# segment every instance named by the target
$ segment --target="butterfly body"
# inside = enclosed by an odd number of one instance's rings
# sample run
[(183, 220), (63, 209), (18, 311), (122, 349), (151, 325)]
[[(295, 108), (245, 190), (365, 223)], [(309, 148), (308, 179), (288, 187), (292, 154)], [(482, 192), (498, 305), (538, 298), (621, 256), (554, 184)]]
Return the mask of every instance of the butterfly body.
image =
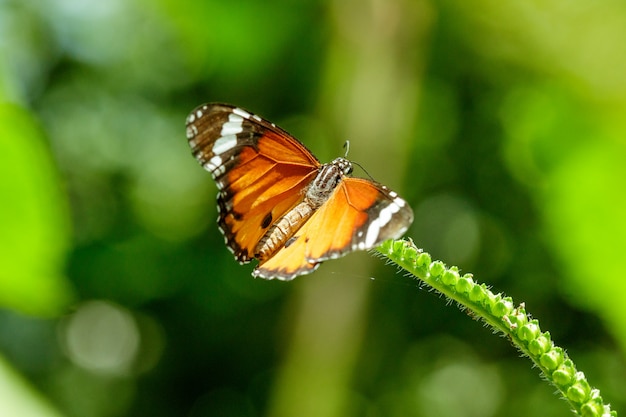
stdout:
[(212, 175), (219, 189), (218, 202), (219, 215), (218, 224), (228, 247), (240, 263), (246, 263), (255, 257), (259, 262), (253, 276), (287, 280), (313, 271), (324, 260), (341, 256), (351, 251), (369, 249), (390, 238), (396, 238), (406, 231), (413, 219), (413, 214), (408, 204), (385, 186), (366, 179), (351, 177), (352, 165), (346, 158), (338, 158), (327, 164), (322, 164), (296, 139), (275, 125), (245, 110), (225, 104), (207, 104), (198, 107), (187, 117), (187, 136), (194, 156)]
[[(315, 211), (325, 203), (341, 180), (343, 176), (348, 175), (352, 170), (352, 164), (345, 158), (338, 158), (330, 163), (321, 166), (317, 175), (307, 188), (303, 201), (290, 210), (267, 231), (257, 246), (255, 257), (261, 261), (269, 258), (284, 245), (292, 245), (297, 238), (292, 237)], [(267, 219), (273, 219), (270, 213), (263, 222), (261, 227), (266, 227)]]

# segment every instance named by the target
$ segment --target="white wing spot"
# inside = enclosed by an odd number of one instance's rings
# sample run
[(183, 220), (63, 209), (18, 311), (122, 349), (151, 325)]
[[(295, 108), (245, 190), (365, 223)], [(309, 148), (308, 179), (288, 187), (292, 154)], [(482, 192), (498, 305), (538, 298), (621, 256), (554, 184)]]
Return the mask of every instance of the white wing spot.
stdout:
[(393, 202), (381, 210), (378, 217), (369, 225), (364, 243), (364, 248), (370, 248), (374, 246), (377, 241), (381, 229), (389, 223), (394, 214), (400, 211), (405, 202), (399, 198), (395, 198)]
[(237, 135), (226, 135), (228, 136), (223, 136), (218, 139), (214, 144), (212, 148), (212, 152), (217, 155), (222, 154), (230, 150), (236, 146), (237, 142)]
[(187, 117), (187, 123), (193, 123), (195, 120), (195, 115), (196, 114), (192, 113)]
[(212, 157), (209, 161), (204, 164), (204, 168), (211, 172), (215, 171), (218, 167), (222, 166), (222, 161), (221, 157), (217, 156)]
[[(215, 170), (211, 171), (213, 178), (217, 178), (217, 177), (222, 175), (225, 173), (226, 167), (225, 165), (219, 165)], [(221, 184), (221, 183), (218, 183), (218, 188), (222, 189)]]
[(380, 228), (379, 224), (380, 218), (379, 218), (371, 222), (368, 227), (365, 241), (361, 242), (359, 245), (359, 249), (364, 250), (364, 249), (373, 247), (377, 239), (379, 234)]
[[(196, 136), (198, 132), (197, 127), (194, 125), (192, 125), (187, 127), (186, 132), (187, 138), (190, 140)], [(194, 145), (192, 146), (195, 146), (195, 142)]]
[(235, 135), (243, 131), (243, 118), (237, 114), (231, 113), (228, 118), (228, 121), (223, 124), (220, 135), (225, 136)]
[[(197, 110), (196, 112), (196, 116), (198, 119), (202, 117), (203, 115), (203, 114), (202, 110)], [(204, 110), (204, 107), (203, 108)]]
[(249, 119), (251, 116), (251, 114), (240, 108), (235, 108), (231, 111), (233, 111), (233, 114), (240, 116), (246, 119)]

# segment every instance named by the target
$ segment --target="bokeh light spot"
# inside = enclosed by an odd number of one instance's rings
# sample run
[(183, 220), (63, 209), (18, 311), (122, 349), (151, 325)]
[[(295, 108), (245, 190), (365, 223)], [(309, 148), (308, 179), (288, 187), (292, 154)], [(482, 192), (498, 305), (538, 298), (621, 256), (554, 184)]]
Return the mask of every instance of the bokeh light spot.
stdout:
[(127, 374), (135, 360), (139, 349), (140, 337), (138, 328), (131, 314), (118, 306), (102, 301), (90, 301), (81, 306), (62, 328), (62, 342), (70, 359), (77, 365), (90, 371), (108, 374)]

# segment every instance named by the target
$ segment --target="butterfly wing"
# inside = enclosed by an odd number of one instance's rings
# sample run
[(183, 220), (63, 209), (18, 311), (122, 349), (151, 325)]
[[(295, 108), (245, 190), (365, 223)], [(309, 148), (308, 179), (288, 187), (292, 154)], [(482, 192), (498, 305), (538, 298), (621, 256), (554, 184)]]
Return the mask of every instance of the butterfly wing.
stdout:
[(339, 184), (329, 198), (279, 251), (267, 260), (259, 264), (252, 275), (260, 277), (289, 280), (298, 275), (310, 273), (316, 269), (319, 263), (327, 259), (340, 257), (354, 250), (365, 250), (373, 248), (388, 239), (399, 238), (408, 228), (413, 220), (413, 213), (409, 205), (394, 192), (382, 185), (366, 179), (345, 177)]
[(255, 247), (274, 220), (280, 218), (303, 198), (304, 190), (317, 173), (320, 163), (305, 146), (285, 131), (267, 121), (240, 108), (223, 104), (205, 104), (196, 108), (187, 118), (187, 136), (193, 154), (203, 167), (211, 173), (219, 189), (218, 201), (219, 215), (218, 223), (227, 245), (240, 263), (248, 262), (254, 255)]

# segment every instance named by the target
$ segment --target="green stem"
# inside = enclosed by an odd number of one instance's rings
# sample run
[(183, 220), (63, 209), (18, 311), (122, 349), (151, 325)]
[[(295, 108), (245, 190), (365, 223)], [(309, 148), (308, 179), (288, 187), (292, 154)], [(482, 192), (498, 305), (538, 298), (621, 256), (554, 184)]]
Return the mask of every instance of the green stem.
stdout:
[(617, 412), (611, 410), (609, 405), (604, 403), (599, 390), (591, 387), (583, 372), (577, 371), (576, 366), (564, 350), (553, 343), (549, 332), (542, 332), (537, 319), (530, 319), (523, 302), (516, 308), (511, 297), (505, 297), (502, 293), (495, 294), (484, 284), (477, 283), (471, 274), (460, 275), (457, 266), (447, 267), (440, 261), (432, 261), (430, 255), (417, 248), (412, 241), (402, 240), (393, 241), (389, 240), (380, 245), (376, 250), (396, 264), (448, 298), (457, 302), (461, 307), (470, 311), (473, 316), (483, 321), (496, 330), (504, 334), (525, 356), (529, 357), (540, 370), (548, 381), (557, 388), (563, 397), (577, 414), (584, 417), (617, 417)]

